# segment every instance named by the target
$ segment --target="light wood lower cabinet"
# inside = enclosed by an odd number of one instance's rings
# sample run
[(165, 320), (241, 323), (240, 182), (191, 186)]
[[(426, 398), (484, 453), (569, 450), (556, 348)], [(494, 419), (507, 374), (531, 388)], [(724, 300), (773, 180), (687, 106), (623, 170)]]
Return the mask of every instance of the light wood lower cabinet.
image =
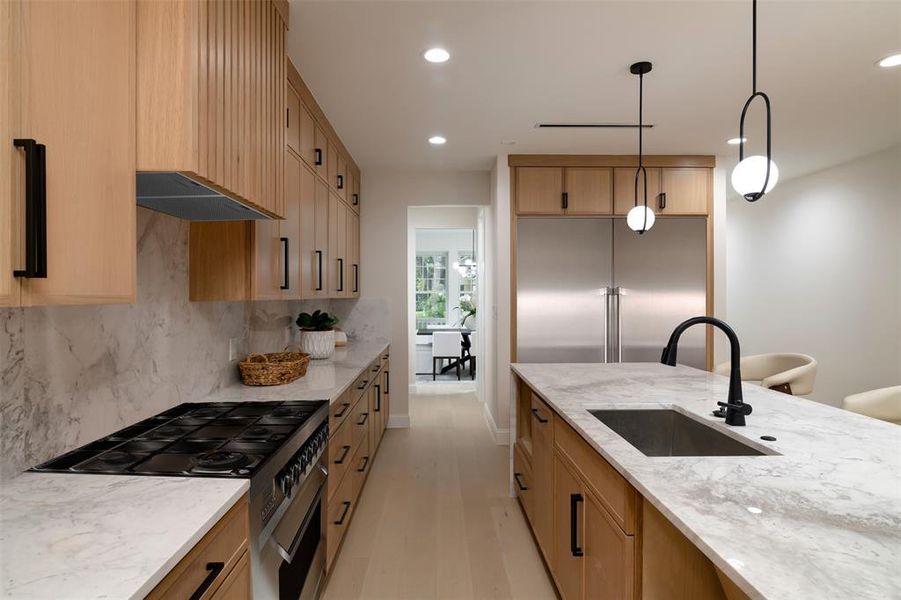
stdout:
[(533, 393), (531, 400), (532, 446), (532, 473), (534, 484), (534, 498), (532, 522), (535, 535), (547, 561), (553, 563), (553, 540), (554, 520), (553, 501), (554, 479), (554, 445), (553, 412)]
[(330, 417), (330, 423), (337, 422), (337, 428), (331, 428), (328, 451), (329, 463), (327, 486), (326, 543), (327, 569), (329, 573), (339, 550), (358, 502), (383, 435), (385, 419), (380, 415), (387, 414), (387, 401), (383, 395), (381, 406), (379, 400), (380, 390), (387, 379), (388, 351), (367, 367), (338, 401), (339, 409), (332, 407), (331, 414), (340, 413), (346, 417)]
[[(0, 152), (0, 306), (133, 302), (134, 298), (136, 263), (135, 208), (136, 2), (37, 2), (6, 0), (0, 3), (0, 134), (4, 140)], [(39, 241), (42, 220), (36, 211), (28, 220), (26, 206), (29, 195), (34, 199), (46, 196), (46, 246)], [(30, 162), (34, 167), (29, 177), (25, 166)], [(14, 277), (13, 270), (32, 272)], [(41, 264), (46, 264), (45, 277), (40, 277)], [(27, 244), (30, 230), (34, 244)]]
[[(529, 419), (518, 414), (513, 460), (514, 489), (548, 566), (560, 597), (567, 600), (747, 600), (747, 596), (706, 558), (704, 554), (639, 493), (570, 426), (521, 381), (517, 380), (517, 411), (529, 411)], [(550, 522), (546, 516), (544, 510), (549, 510)]]
[(147, 596), (148, 600), (182, 600), (186, 598), (203, 598), (213, 600), (249, 600), (251, 596), (251, 586), (248, 541), (249, 532), (248, 503), (246, 497), (240, 500), (191, 550)]

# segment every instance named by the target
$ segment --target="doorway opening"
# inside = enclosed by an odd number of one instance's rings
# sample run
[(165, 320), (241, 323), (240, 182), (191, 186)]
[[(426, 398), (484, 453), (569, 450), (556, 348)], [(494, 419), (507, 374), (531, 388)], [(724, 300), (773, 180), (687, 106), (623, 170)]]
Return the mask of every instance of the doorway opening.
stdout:
[(484, 364), (480, 359), (484, 354), (484, 321), (481, 309), (485, 304), (486, 276), (484, 211), (482, 207), (464, 206), (460, 207), (410, 207), (408, 255), (411, 371), (413, 375), (413, 391), (428, 395), (465, 393), (474, 394), (481, 400), (479, 392)]

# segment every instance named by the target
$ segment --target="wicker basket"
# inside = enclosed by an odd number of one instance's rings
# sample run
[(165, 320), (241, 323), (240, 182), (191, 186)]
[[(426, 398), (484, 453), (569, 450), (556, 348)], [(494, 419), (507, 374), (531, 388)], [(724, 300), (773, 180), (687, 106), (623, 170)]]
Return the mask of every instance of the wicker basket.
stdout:
[(249, 386), (266, 386), (287, 384), (305, 375), (310, 359), (310, 355), (299, 351), (296, 347), (290, 346), (281, 352), (262, 354), (251, 354), (238, 364), (243, 383)]

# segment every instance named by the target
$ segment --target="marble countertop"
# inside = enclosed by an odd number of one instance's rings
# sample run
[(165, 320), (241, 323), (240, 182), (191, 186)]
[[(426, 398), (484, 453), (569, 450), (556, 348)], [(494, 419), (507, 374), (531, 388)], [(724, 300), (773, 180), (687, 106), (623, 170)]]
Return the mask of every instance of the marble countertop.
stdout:
[[(248, 480), (107, 475), (23, 473), (0, 489), (0, 598), (46, 599), (144, 598), (249, 488)], [(338, 348), (331, 359), (311, 361), (305, 377), (284, 386), (252, 387), (238, 383), (219, 389), (204, 401), (336, 400), (369, 364), (389, 347), (386, 341), (365, 341)]]
[(311, 360), (305, 376), (289, 384), (276, 386), (246, 386), (238, 382), (220, 389), (204, 400), (211, 401), (263, 401), (286, 400), (328, 400), (333, 403), (351, 385), (358, 375), (386, 350), (390, 342), (383, 340), (351, 342), (347, 346), (336, 348), (334, 355), (329, 359)]
[(2, 487), (0, 497), (0, 598), (47, 599), (144, 598), (212, 527), (249, 490), (248, 480), (24, 473)]
[[(747, 384), (743, 385), (744, 399), (754, 407), (745, 427), (731, 428), (709, 414), (718, 400), (726, 400), (728, 379), (688, 367), (645, 363), (616, 364), (514, 364), (512, 368), (690, 540), (752, 598), (790, 599), (876, 599), (901, 598), (901, 427), (800, 398), (796, 398)], [(655, 408), (672, 407), (702, 419), (744, 441), (776, 451), (780, 455), (745, 457), (647, 457), (586, 411), (593, 408)], [(759, 440), (765, 434), (777, 437), (774, 443)]]

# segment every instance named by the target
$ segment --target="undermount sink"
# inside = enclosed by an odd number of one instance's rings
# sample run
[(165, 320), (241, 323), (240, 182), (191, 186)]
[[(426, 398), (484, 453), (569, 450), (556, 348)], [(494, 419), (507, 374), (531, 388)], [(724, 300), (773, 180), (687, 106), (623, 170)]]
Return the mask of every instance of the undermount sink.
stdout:
[(675, 410), (669, 409), (610, 409), (608, 410), (588, 410), (592, 415), (644, 454), (652, 457), (673, 456), (760, 456), (768, 453), (743, 443)]

